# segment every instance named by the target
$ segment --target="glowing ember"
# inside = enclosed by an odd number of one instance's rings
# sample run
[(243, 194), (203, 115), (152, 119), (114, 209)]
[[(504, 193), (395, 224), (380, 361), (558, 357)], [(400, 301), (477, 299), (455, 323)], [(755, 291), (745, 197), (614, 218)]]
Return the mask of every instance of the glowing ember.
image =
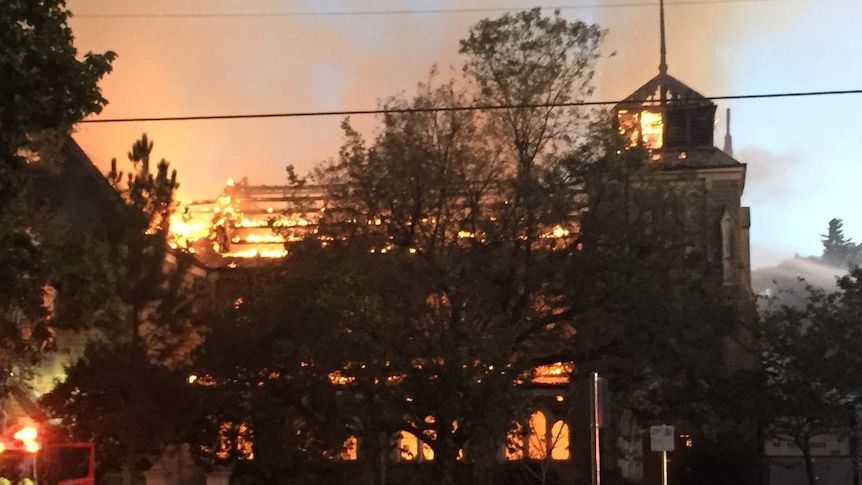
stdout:
[(541, 235), (540, 237), (544, 239), (559, 239), (567, 237), (571, 234), (571, 231), (557, 224), (552, 230)]
[(355, 382), (355, 377), (346, 375), (339, 371), (335, 371), (328, 374), (331, 383), (335, 385), (346, 385)]
[(232, 252), (226, 252), (222, 253), (222, 256), (228, 258), (257, 258), (255, 257), (275, 259), (285, 257), (288, 253), (287, 249), (275, 250), (269, 250), (247, 249), (249, 250), (244, 250)]

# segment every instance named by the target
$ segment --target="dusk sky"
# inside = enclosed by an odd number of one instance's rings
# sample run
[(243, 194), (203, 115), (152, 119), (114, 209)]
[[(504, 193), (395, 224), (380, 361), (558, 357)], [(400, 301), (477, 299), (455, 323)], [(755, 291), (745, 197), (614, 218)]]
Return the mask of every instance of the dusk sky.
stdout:
[[(410, 96), (436, 63), (442, 80), (461, 69), (457, 43), (480, 18), (501, 16), (505, 10), (538, 6), (521, 0), (261, 0), (252, 2), (233, 0), (67, 0), (74, 17), (71, 22), (79, 52), (114, 50), (118, 55), (113, 72), (101, 84), (109, 104), (99, 118), (156, 117), (374, 109), (380, 100), (399, 93)], [(769, 266), (796, 253), (809, 255), (821, 253), (820, 237), (832, 217), (844, 218), (846, 235), (862, 241), (862, 126), (854, 119), (862, 110), (862, 95), (719, 101), (716, 142), (723, 140), (725, 108), (732, 108), (734, 157), (747, 164), (748, 176), (743, 202), (752, 208), (751, 242), (753, 267)], [(862, 34), (862, 3), (858, 0), (666, 0), (669, 73), (705, 96), (715, 96), (862, 89)], [(286, 164), (293, 164), (302, 174), (319, 161), (336, 156), (341, 143), (340, 116), (207, 121), (80, 124), (74, 136), (103, 172), (114, 156), (123, 164), (130, 145), (145, 132), (155, 142), (154, 157), (168, 159), (179, 172), (182, 199), (207, 199), (219, 195), (227, 179), (247, 177), (252, 184), (284, 184)], [(546, 6), (563, 8), (563, 16), (598, 24), (609, 32), (597, 68), (595, 101), (621, 100), (658, 72), (658, 0), (568, 0)], [(352, 119), (370, 135), (376, 122), (372, 115)]]

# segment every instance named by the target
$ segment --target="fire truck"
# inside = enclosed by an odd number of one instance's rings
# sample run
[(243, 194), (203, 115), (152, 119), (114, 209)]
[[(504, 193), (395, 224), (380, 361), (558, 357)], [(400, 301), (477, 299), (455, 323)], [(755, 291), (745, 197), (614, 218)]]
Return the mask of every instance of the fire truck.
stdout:
[(0, 438), (0, 485), (95, 485), (95, 445), (90, 442), (69, 442), (58, 438), (55, 430), (51, 428), (46, 417), (24, 391), (14, 387), (11, 391), (12, 396), (26, 415), (15, 420), (11, 425), (7, 422)]

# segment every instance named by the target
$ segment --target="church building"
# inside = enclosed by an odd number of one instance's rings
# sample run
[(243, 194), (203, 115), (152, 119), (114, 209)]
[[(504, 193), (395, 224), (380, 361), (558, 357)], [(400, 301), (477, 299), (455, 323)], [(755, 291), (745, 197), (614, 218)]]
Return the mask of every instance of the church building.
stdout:
[(722, 284), (731, 296), (741, 301), (751, 300), (749, 232), (751, 211), (740, 203), (745, 184), (746, 165), (733, 157), (732, 142), (730, 131), (730, 109), (727, 110), (727, 127), (723, 150), (714, 145), (715, 118), (717, 107), (713, 102), (668, 73), (664, 13), (664, 1), (660, 7), (661, 39), (659, 73), (614, 107), (620, 132), (631, 146), (641, 146), (647, 150), (653, 163), (662, 164), (663, 174), (670, 180), (685, 181), (703, 194), (703, 212), (697, 216), (704, 218), (706, 232), (706, 257), (722, 277)]
[[(685, 210), (697, 221), (696, 226), (701, 233), (697, 240), (702, 246), (699, 251), (706, 259), (703, 266), (707, 268), (704, 283), (711, 288), (719, 288), (741, 316), (755, 311), (751, 280), (750, 249), (749, 245), (750, 209), (741, 204), (746, 176), (746, 164), (734, 158), (730, 126), (730, 109), (726, 113), (727, 124), (722, 149), (715, 145), (716, 103), (669, 74), (666, 45), (664, 0), (660, 4), (660, 60), (657, 74), (613, 107), (619, 132), (630, 147), (640, 147), (647, 151), (650, 165), (655, 163), (661, 186), (688, 194)], [(619, 462), (624, 477), (637, 482), (652, 483), (660, 473), (659, 454), (649, 452), (649, 444), (636, 439), (622, 446), (629, 457)], [(726, 341), (723, 350), (725, 363), (729, 369), (753, 366), (753, 359), (740, 343), (749, 339), (742, 328), (733, 331), (734, 337)], [(687, 447), (690, 441), (687, 435), (678, 435), (675, 440)], [(632, 421), (631, 436), (637, 436), (639, 426)]]

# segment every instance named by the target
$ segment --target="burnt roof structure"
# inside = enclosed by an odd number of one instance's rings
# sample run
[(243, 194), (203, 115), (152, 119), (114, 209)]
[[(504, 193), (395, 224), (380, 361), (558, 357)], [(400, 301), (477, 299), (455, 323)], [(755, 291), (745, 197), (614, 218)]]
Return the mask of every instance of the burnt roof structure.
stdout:
[(690, 108), (699, 107), (715, 107), (714, 103), (687, 85), (667, 73), (659, 73), (615, 106), (615, 110), (626, 109), (651, 108), (662, 106), (669, 106)]
[(660, 23), (661, 35), (659, 73), (615, 106), (620, 133), (633, 145), (642, 145), (651, 153), (653, 160), (662, 160), (668, 169), (695, 168), (711, 168), (745, 166), (728, 154), (714, 146), (715, 115), (717, 107), (712, 101), (668, 73), (663, 0), (660, 4)]

